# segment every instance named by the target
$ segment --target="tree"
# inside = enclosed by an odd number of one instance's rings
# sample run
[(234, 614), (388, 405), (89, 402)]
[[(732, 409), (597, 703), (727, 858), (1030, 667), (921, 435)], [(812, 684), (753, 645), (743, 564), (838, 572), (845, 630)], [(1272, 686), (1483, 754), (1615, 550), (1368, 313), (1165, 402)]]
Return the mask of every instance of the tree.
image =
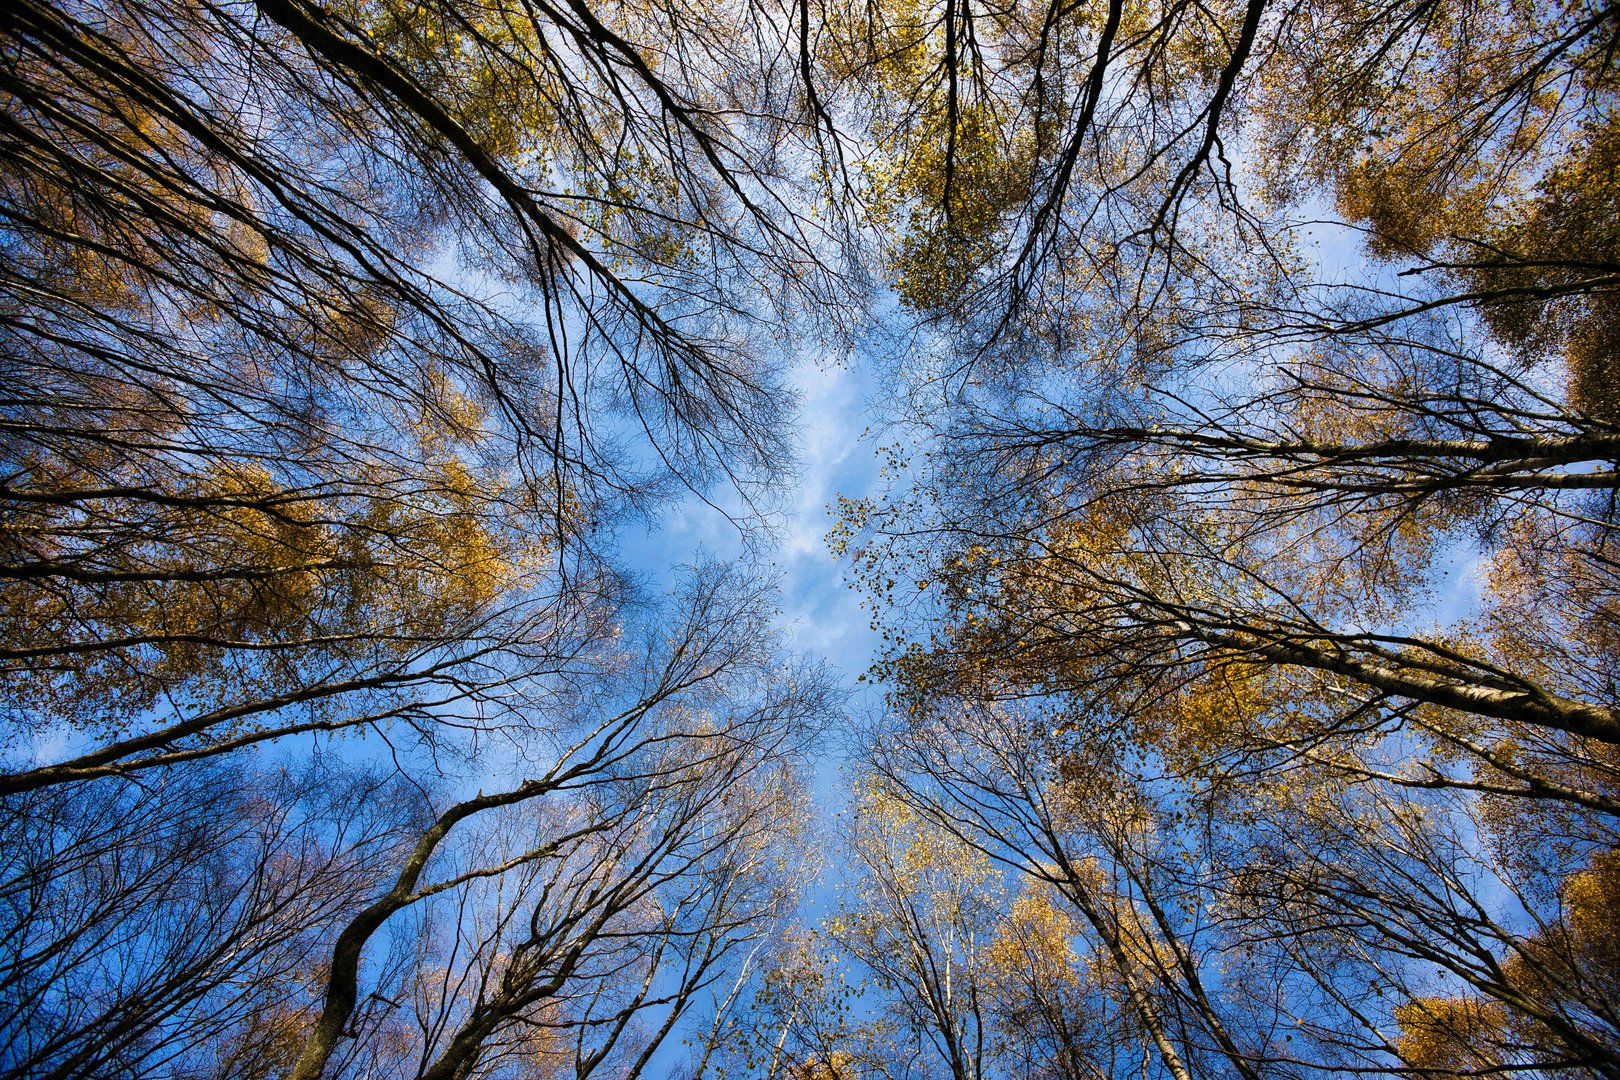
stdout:
[(405, 844), (421, 809), (416, 792), (405, 782), (320, 758), (296, 770), (253, 770), (234, 763), (204, 762), (153, 770), (140, 785), (109, 779), (54, 786), (6, 799), (3, 817), (5, 945), (0, 971), (6, 1005), (0, 1016), (0, 1055), (16, 1076), (77, 1076), (150, 1074), (267, 1076), (291, 1063), (288, 1053), (305, 1021), (306, 996), (320, 976), (320, 952), (326, 925), (359, 909)]
[(803, 1080), (852, 1080), (869, 1077), (899, 1077), (909, 1075), (894, 1022), (880, 1016), (864, 1018), (866, 989), (845, 978), (835, 947), (822, 932), (788, 925), (760, 962), (749, 999), (741, 1000), (708, 1044), (691, 1075), (736, 1075)]
[[(683, 491), (739, 501), (748, 527), (789, 469), (789, 393), (778, 378), (802, 310), (840, 319), (830, 291), (837, 237), (809, 215), (800, 180), (821, 136), (772, 85), (788, 24), (756, 4), (691, 16), (663, 5), (131, 3), (23, 3), (0, 12), (3, 397), (0, 556), (6, 758), (0, 792), (21, 850), (8, 925), (20, 1012), (8, 1017), (6, 1063), (32, 1075), (502, 1075), (639, 1070), (778, 911), (796, 855), (798, 753), (831, 705), (822, 673), (784, 660), (764, 628), (770, 590), (709, 567), (665, 611), (648, 606), (610, 558), (614, 528)], [(334, 764), (318, 809), (275, 784), (310, 745)], [(395, 780), (365, 780), (372, 756), (390, 762)], [(513, 786), (473, 793), (492, 774)]]
[(8, 257), (3, 285), (8, 411), (3, 476), (7, 707), (15, 739), (85, 738), (88, 752), (7, 778), (12, 788), (136, 769), (296, 732), (368, 725), (442, 708), (501, 713), (486, 673), (500, 662), (559, 669), (604, 623), (598, 538), (627, 508), (645, 512), (674, 491), (726, 482), (755, 503), (790, 458), (780, 437), (789, 403), (759, 342), (786, 322), (743, 296), (778, 299), (782, 311), (817, 303), (825, 283), (822, 240), (737, 116), (748, 113), (785, 154), (799, 129), (741, 73), (775, 58), (740, 22), (689, 22), (654, 6), (610, 18), (588, 8), (269, 4), (228, 7), (135, 3), (13, 6), (4, 16), (8, 154), (0, 185)]
[[(938, 335), (901, 360), (910, 399), (884, 498), (847, 501), (833, 543), (849, 557), (890, 646), (875, 672), (888, 681), (892, 714), (868, 751), (894, 792), (928, 820), (1064, 898), (1125, 995), (1120, 1015), (1074, 1005), (1125, 1044), (1139, 1038), (1168, 1076), (1282, 1070), (1614, 1070), (1612, 1000), (1565, 919), (1563, 896), (1597, 887), (1612, 848), (1620, 716), (1613, 669), (1615, 443), (1602, 356), (1612, 269), (1609, 122), (1613, 109), (1611, 15), (1579, 6), (1265, 4), (1224, 39), (1215, 85), (1136, 76), (1128, 56), (1107, 68), (1108, 30), (1090, 30), (1091, 67), (1114, 92), (1069, 130), (1088, 149), (1066, 247), (1043, 248), (1022, 192), (996, 220), (958, 288), (911, 301)], [(1326, 285), (1298, 251), (1293, 210), (1315, 218), (1325, 202), (1365, 239), (1367, 260), (1347, 283)], [(1437, 617), (1433, 598), (1466, 559), (1480, 567), (1477, 599)], [(986, 54), (987, 83), (1033, 88), (1012, 51)], [(1123, 116), (1134, 100), (1152, 104), (1111, 150), (1096, 115)], [(1168, 63), (1176, 48), (1166, 20), (1132, 41)], [(905, 294), (913, 232), (892, 243), (891, 280)], [(1202, 172), (1224, 147), (1243, 154), (1226, 177)], [(1192, 171), (1130, 172), (1132, 162), (1178, 159)]]
[(958, 1080), (977, 1080), (985, 1074), (989, 1038), (985, 981), (986, 954), (1000, 897), (989, 864), (912, 814), (904, 805), (875, 787), (858, 803), (850, 824), (846, 849), (858, 873), (852, 884), (853, 899), (827, 923), (828, 938), (869, 972), (877, 988), (886, 994), (895, 1038), (919, 1046), (938, 1072)]
[[(1480, 797), (1468, 790), (1372, 784), (1327, 760), (1251, 761), (1246, 770), (1166, 772), (1164, 761), (1062, 709), (1026, 704), (954, 708), (948, 717), (897, 715), (872, 733), (867, 752), (887, 788), (924, 822), (1027, 883), (991, 946), (992, 974), (982, 982), (987, 1012), (1019, 1033), (993, 1060), (1013, 1074), (1108, 1076), (1146, 1060), (1156, 1074), (1249, 1076), (1326, 1070), (1384, 1075), (1403, 1067), (1569, 1069), (1609, 1076), (1615, 1067), (1614, 999), (1599, 952), (1609, 917), (1595, 915), (1614, 841), (1613, 817), (1517, 796)], [(1435, 1034), (1446, 1017), (1499, 1017), (1498, 1025)], [(998, 958), (1014, 947), (1018, 961), (1003, 968)], [(1463, 1055), (1438, 1064), (1444, 1046)]]
[[(638, 1072), (701, 991), (719, 979), (732, 955), (763, 933), (789, 895), (780, 884), (801, 814), (792, 755), (829, 708), (828, 688), (817, 671), (785, 669), (765, 644), (758, 594), (711, 573), (698, 579), (662, 646), (654, 644), (630, 680), (624, 709), (607, 710), (608, 694), (556, 735), (562, 750), (550, 766), (511, 789), (449, 804), (415, 839), (391, 886), (345, 925), (336, 937), (322, 1006), (290, 1076), (320, 1077), (356, 1018), (366, 944), (385, 924), (417, 907), (443, 911), (451, 941), (436, 989), (417, 990), (422, 1076), (452, 1076), (501, 1061), (503, 1053), (528, 1054), (531, 1036), (572, 1055), (576, 1075), (586, 1075), (609, 1059), (635, 1022), (652, 1018), (653, 1036), (629, 1053)], [(454, 832), (470, 830), (458, 854), (438, 855)], [(440, 866), (438, 881), (423, 880), (432, 866)]]
[[(873, 118), (865, 187), (896, 289), (909, 308), (943, 326), (966, 330), (961, 375), (974, 365), (1015, 368), (1027, 352), (1092, 347), (1087, 333), (1131, 339), (1159, 306), (1190, 315), (1199, 300), (1236, 291), (1243, 275), (1232, 267), (1259, 224), (1241, 202), (1226, 149), (1251, 56), (1268, 39), (1262, 28), (1274, 4), (1189, 5), (1025, 3), (986, 5), (949, 0), (940, 4), (835, 4), (824, 31), (828, 74)], [(1194, 235), (1181, 221), (1212, 211), (1236, 236)], [(1248, 268), (1264, 273), (1276, 260), (1264, 256)]]
[(547, 718), (531, 717), (526, 779), (503, 791), (460, 798), (426, 790), (408, 773), (384, 780), (341, 766), (302, 782), (199, 761), (15, 794), (7, 804), (8, 896), (8, 1060), (27, 1075), (81, 1076), (180, 1068), (201, 1075), (516, 1075), (527, 1069), (638, 1072), (701, 999), (780, 918), (792, 892), (803, 811), (796, 762), (832, 705), (823, 672), (785, 663), (768, 636), (761, 588), (712, 567), (649, 624), (640, 649), (629, 635), (619, 664), (602, 671), (572, 708), (558, 701)]

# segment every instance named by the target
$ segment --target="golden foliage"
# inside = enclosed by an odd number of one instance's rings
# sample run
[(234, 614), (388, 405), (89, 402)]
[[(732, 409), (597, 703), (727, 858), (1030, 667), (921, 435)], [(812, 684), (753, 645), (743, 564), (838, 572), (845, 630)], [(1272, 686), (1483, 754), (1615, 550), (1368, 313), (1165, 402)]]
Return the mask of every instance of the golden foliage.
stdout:
[(1394, 1014), (1401, 1031), (1397, 1046), (1403, 1060), (1415, 1070), (1463, 1071), (1496, 1062), (1496, 1057), (1487, 1047), (1502, 1034), (1506, 1025), (1506, 1011), (1499, 1003), (1478, 1001), (1472, 998), (1425, 998), (1397, 1006)]

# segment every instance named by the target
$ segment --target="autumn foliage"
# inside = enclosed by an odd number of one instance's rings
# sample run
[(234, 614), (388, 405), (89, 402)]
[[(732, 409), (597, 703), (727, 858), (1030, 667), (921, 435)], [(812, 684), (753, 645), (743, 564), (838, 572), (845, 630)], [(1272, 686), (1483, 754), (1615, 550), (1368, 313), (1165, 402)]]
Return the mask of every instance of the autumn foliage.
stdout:
[[(750, 1077), (825, 1080), (1620, 1076), (1620, 14), (1595, 0), (701, 0), (11, 0), (0, 15), (0, 1070), (17, 1077)], [(768, 557), (796, 480), (795, 384), (818, 364), (849, 364), (870, 388), (884, 467), (877, 489), (838, 496), (829, 543), (883, 642), (857, 710), (829, 670), (784, 648)], [(693, 552), (667, 571), (625, 557), (627, 535), (703, 505), (720, 513), (745, 554), (732, 566)], [(839, 807), (806, 778), (835, 745), (848, 763)]]

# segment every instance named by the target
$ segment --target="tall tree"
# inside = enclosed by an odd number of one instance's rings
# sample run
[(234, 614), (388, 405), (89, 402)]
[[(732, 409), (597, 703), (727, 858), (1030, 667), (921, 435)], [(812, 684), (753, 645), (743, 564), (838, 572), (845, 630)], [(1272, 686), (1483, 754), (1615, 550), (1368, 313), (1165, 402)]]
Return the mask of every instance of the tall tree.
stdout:
[[(773, 370), (786, 314), (825, 299), (831, 241), (798, 207), (784, 160), (803, 129), (746, 71), (772, 71), (769, 13), (690, 21), (665, 8), (344, 6), (135, 4), (10, 6), (3, 18), (7, 154), (0, 189), (7, 258), (3, 277), (6, 399), (3, 568), (8, 717), (20, 737), (82, 739), (91, 752), (31, 769), (22, 786), (222, 750), (278, 732), (370, 724), (403, 706), (365, 697), (386, 690), (497, 714), (481, 674), (497, 661), (565, 668), (605, 589), (592, 538), (627, 507), (649, 509), (673, 491), (724, 481), (758, 504), (792, 458), (782, 437), (791, 400)], [(321, 715), (287, 719), (302, 704)]]
[[(910, 251), (936, 234), (918, 226), (891, 242), (890, 279), (931, 327), (902, 362), (911, 406), (885, 497), (847, 503), (834, 543), (849, 555), (891, 646), (882, 663), (895, 714), (880, 750), (896, 792), (1038, 881), (1085, 856), (1121, 869), (1075, 906), (1082, 915), (1153, 906), (1154, 965), (1118, 951), (1111, 967), (1141, 980), (1136, 1022), (1163, 1030), (1158, 1059), (1165, 1071), (1565, 1069), (1603, 1076), (1614, 1068), (1612, 999), (1595, 976), (1576, 898), (1598, 896), (1612, 849), (1620, 718), (1613, 664), (1616, 443), (1605, 349), (1612, 276), (1613, 12), (1584, 5), (1267, 3), (1232, 14), (1203, 80), (1168, 75), (1185, 44), (1154, 11), (1115, 7), (1111, 22), (1082, 33), (1099, 96), (1074, 95), (1069, 130), (1085, 152), (1064, 213), (1035, 210), (1060, 173), (1030, 166), (1031, 189), (995, 211), (952, 290), (907, 293)], [(1145, 806), (1145, 840), (1059, 811), (1080, 778), (1093, 804)], [(1322, 281), (1333, 261), (1303, 256), (1299, 217), (1316, 218), (1337, 207), (1324, 232), (1352, 266), (1348, 279)], [(1248, 959), (1278, 987), (1272, 1003), (1217, 992), (1220, 970)], [(984, 51), (985, 83), (1035, 89), (1021, 53)], [(1258, 1038), (1281, 1018), (1301, 1025), (1282, 1046)], [(1175, 873), (1177, 846), (1206, 873)], [(1479, 589), (1455, 588), (1471, 562)]]
[[(791, 396), (780, 380), (801, 312), (817, 311), (836, 329), (832, 226), (808, 213), (807, 177), (827, 138), (775, 77), (797, 78), (789, 12), (752, 4), (692, 13), (659, 4), (29, 2), (0, 11), (0, 336), (0, 502), (4, 820), (22, 855), (8, 887), (9, 974), (21, 1005), (6, 1017), (5, 1066), (27, 1075), (502, 1075), (639, 1071), (778, 912), (797, 853), (796, 761), (830, 705), (823, 675), (786, 659), (766, 630), (769, 589), (713, 567), (701, 569), (667, 609), (647, 605), (610, 558), (614, 529), (683, 492), (740, 503), (747, 528), (791, 469)], [(307, 796), (277, 777), (311, 747), (351, 760)], [(384, 758), (396, 779), (365, 781), (362, 760)]]
[(546, 715), (529, 717), (530, 736), (506, 789), (458, 798), (446, 781), (423, 787), (421, 765), (382, 779), (330, 759), (311, 778), (256, 775), (250, 766), (199, 760), (17, 793), (5, 801), (7, 949), (6, 1061), (19, 1075), (84, 1076), (170, 1072), (200, 1075), (511, 1075), (565, 1068), (574, 1075), (638, 1073), (718, 982), (738, 977), (739, 959), (783, 917), (794, 894), (805, 808), (798, 775), (804, 749), (834, 702), (824, 672), (785, 661), (767, 632), (766, 589), (712, 567), (644, 627), (624, 626), (621, 647), (573, 703), (553, 699)]

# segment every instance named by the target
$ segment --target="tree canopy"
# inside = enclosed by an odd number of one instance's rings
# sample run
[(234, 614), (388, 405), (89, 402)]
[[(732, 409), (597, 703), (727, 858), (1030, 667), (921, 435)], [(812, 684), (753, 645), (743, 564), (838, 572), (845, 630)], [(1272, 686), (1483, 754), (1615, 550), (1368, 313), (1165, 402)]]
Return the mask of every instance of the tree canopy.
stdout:
[[(0, 1071), (20, 1077), (760, 1077), (770, 1080), (1620, 1075), (1620, 9), (1596, 0), (412, 0), (12, 0), (0, 9), (0, 950)], [(843, 364), (872, 387), (885, 464), (878, 490), (843, 492), (828, 541), (883, 640), (858, 707), (836, 671), (787, 647), (770, 557), (802, 464), (796, 383)], [(637, 564), (625, 535), (706, 505), (741, 539), (736, 561), (671, 551), (671, 569)]]

